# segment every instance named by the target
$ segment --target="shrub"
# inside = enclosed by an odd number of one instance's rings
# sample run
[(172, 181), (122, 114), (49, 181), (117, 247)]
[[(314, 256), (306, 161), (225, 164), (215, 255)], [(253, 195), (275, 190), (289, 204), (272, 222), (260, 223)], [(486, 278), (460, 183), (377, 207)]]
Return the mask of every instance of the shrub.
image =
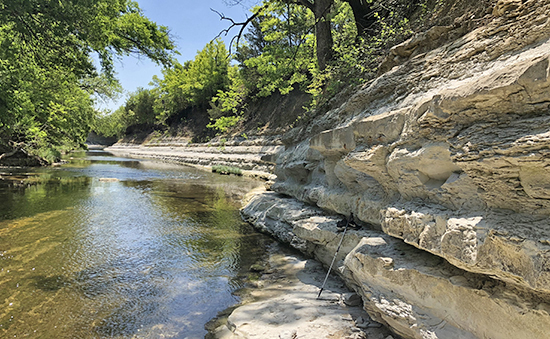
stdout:
[(236, 167), (220, 165), (216, 165), (212, 166), (212, 172), (215, 173), (223, 174), (227, 175), (232, 174), (240, 176), (242, 176), (242, 170)]

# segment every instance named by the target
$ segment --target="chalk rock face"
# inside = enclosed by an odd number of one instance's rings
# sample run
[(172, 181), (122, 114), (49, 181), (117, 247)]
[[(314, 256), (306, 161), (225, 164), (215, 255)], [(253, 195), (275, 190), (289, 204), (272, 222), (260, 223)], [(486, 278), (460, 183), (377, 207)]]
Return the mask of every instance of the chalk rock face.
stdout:
[[(352, 233), (344, 243), (346, 258), (342, 263), (343, 273), (362, 295), (368, 311), (406, 338), (541, 338), (549, 333), (550, 291), (550, 1), (498, 0), (485, 24), (469, 33), (430, 50), (425, 47), (429, 39), (436, 41), (439, 35), (453, 36), (453, 27), (435, 28), (393, 48), (383, 66), (379, 77), (368, 83), (346, 102), (301, 130), (302, 138), (290, 137), (285, 151), (279, 154), (275, 171), (278, 177), (273, 190), (333, 214), (353, 215), (361, 224), (379, 233)], [(267, 214), (263, 219), (254, 215), (260, 204), (273, 204), (261, 199), (244, 211), (258, 225), (283, 222), (287, 238), (324, 262), (335, 252), (333, 218), (290, 212), (292, 203), (285, 200), (284, 213)], [(321, 128), (331, 121), (330, 128)]]
[[(336, 258), (337, 270), (346, 280), (347, 284), (355, 289), (363, 298), (364, 307), (373, 319), (387, 325), (398, 334), (406, 338), (544, 338), (550, 326), (550, 299), (547, 294), (519, 288), (486, 274), (477, 274), (458, 268), (441, 258), (407, 244), (378, 230), (369, 229), (365, 226), (358, 230), (348, 230)], [(286, 231), (272, 234), (280, 240), (287, 243), (295, 238), (301, 239), (310, 253), (326, 265), (330, 264), (343, 234), (337, 232), (338, 217), (328, 215), (320, 209), (273, 192), (269, 192), (253, 198), (248, 206), (242, 210), (243, 217), (259, 228), (272, 229), (272, 220), (277, 219), (279, 228)], [(300, 213), (289, 213), (289, 209), (293, 209)], [(460, 229), (460, 222), (456, 221), (456, 227)], [(475, 224), (475, 219), (468, 222)], [(267, 218), (266, 209), (270, 211)]]

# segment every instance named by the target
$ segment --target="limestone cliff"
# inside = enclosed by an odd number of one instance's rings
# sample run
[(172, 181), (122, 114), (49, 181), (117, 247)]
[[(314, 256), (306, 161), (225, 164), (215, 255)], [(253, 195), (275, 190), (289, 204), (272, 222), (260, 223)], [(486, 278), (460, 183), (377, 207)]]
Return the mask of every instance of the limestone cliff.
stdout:
[[(479, 28), (463, 35), (458, 25), (434, 27), (393, 48), (381, 67), (382, 73), (343, 104), (285, 137), (286, 147), (277, 157), (275, 192), (256, 197), (242, 212), (246, 219), (329, 264), (337, 245), (336, 218), (326, 213), (353, 214), (363, 226), (362, 230), (350, 232), (341, 254), (340, 271), (350, 285), (363, 296), (365, 308), (372, 316), (407, 338), (546, 338), (550, 328), (550, 0), (499, 0)], [(433, 50), (433, 41), (444, 42)]]

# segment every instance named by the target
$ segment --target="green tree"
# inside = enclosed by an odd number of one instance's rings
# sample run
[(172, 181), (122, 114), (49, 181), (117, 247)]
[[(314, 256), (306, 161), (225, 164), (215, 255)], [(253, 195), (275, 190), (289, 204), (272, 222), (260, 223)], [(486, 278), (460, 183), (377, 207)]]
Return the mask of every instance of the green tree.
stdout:
[(197, 54), (194, 60), (185, 62), (183, 66), (177, 62), (174, 67), (162, 69), (163, 78), (154, 77), (153, 84), (158, 92), (158, 98), (156, 104), (156, 110), (161, 121), (172, 115), (180, 112), (187, 108), (194, 107), (207, 108), (212, 98), (221, 90), (226, 90), (229, 86), (230, 82), (228, 72), (230, 64), (229, 54), (223, 41), (218, 39), (210, 42), (200, 51)]
[[(333, 46), (335, 41), (333, 34), (334, 30), (332, 18), (335, 10), (337, 15), (342, 3), (347, 3), (350, 7), (354, 22), (357, 36), (369, 37), (377, 34), (383, 28), (379, 21), (392, 17), (390, 21), (403, 17), (409, 19), (419, 7), (427, 2), (426, 0), (310, 0), (263, 0), (264, 6), (259, 6), (253, 9), (253, 15), (247, 21), (240, 23), (233, 22), (232, 26), (228, 30), (235, 26), (242, 26), (239, 37), (245, 26), (253, 22), (253, 18), (263, 15), (272, 5), (287, 6), (298, 5), (307, 10), (314, 15), (314, 21), (311, 27), (314, 27), (316, 56), (319, 71), (323, 71), (334, 56)], [(243, 2), (240, 0), (234, 0), (231, 4), (237, 4)], [(222, 18), (229, 19), (222, 16)]]
[(128, 120), (128, 126), (134, 124), (154, 124), (156, 121), (156, 116), (154, 108), (156, 97), (152, 90), (142, 88), (138, 88), (135, 92), (131, 94), (124, 107), (124, 108), (128, 115), (132, 117), (132, 118)]
[(126, 131), (128, 127), (135, 125), (152, 125), (156, 123), (156, 115), (154, 109), (156, 98), (154, 89), (150, 89), (138, 88), (135, 92), (131, 93), (124, 105), (120, 107), (112, 113), (104, 113), (96, 117), (95, 121), (92, 125), (92, 130), (98, 134), (107, 137), (122, 137)]
[[(0, 5), (0, 159), (18, 149), (46, 158), (51, 161), (58, 157), (61, 150), (78, 146), (84, 142), (94, 117), (92, 93), (109, 94), (116, 86), (113, 63), (114, 59), (121, 56), (134, 54), (145, 55), (153, 60), (166, 65), (171, 64), (174, 47), (166, 27), (159, 26), (145, 17), (135, 2), (127, 0), (4, 0)], [(98, 55), (102, 68), (97, 70), (93, 62), (93, 55)]]
[[(300, 6), (293, 4), (287, 4), (280, 2), (266, 2), (263, 5), (264, 14), (254, 20), (249, 33), (245, 34), (245, 43), (238, 48), (236, 58), (240, 63), (241, 75), (244, 80), (250, 95), (267, 96), (277, 90), (284, 94), (293, 89), (295, 85), (306, 82), (315, 66), (315, 54), (314, 50), (315, 40), (310, 28), (313, 24), (314, 18), (309, 12)], [(253, 11), (259, 11), (256, 7)]]

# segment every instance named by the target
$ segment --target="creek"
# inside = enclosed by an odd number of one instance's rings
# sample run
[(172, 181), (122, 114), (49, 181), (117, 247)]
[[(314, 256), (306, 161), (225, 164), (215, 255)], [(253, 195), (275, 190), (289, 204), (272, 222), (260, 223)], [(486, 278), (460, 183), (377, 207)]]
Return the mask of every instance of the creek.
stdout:
[(233, 292), (245, 286), (249, 267), (265, 255), (273, 240), (253, 230), (239, 215), (240, 199), (248, 191), (263, 183), (244, 178), (218, 175), (192, 168), (156, 162), (119, 158), (102, 151), (72, 153), (70, 162), (60, 167), (29, 169), (1, 169), (0, 192), (0, 338), (201, 338), (205, 336), (204, 324), (219, 312), (238, 301)]

